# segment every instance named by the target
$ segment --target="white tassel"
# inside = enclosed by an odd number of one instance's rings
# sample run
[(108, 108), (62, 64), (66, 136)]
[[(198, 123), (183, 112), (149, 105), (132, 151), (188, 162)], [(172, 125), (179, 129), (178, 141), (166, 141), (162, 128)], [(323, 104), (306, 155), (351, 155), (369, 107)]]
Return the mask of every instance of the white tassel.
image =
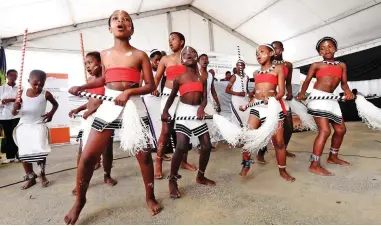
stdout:
[(243, 131), (242, 128), (237, 125), (233, 123), (229, 120), (222, 116), (217, 114), (216, 114), (214, 115), (213, 116), (213, 121), (223, 139), (227, 141), (230, 145), (235, 146), (239, 144), (241, 140), (243, 135)]
[(267, 146), (270, 141), (272, 137), (276, 132), (279, 127), (279, 113), (281, 109), (280, 103), (274, 97), (270, 97), (268, 101), (268, 107), (267, 111), (266, 120), (258, 129), (247, 129), (244, 134), (245, 144), (243, 148), (253, 153), (257, 152), (261, 149)]
[(299, 117), (301, 121), (301, 125), (303, 129), (309, 129), (313, 131), (317, 131), (317, 126), (314, 120), (313, 116), (307, 113), (307, 107), (303, 104), (293, 99), (289, 101), (288, 102), (288, 103), (290, 106), (292, 112), (299, 116)]
[(370, 102), (366, 100), (363, 96), (359, 95), (357, 95), (355, 100), (357, 109), (358, 110), (358, 114), (362, 119), (362, 121), (366, 123), (368, 127), (374, 130), (378, 130), (381, 131), (381, 109), (377, 107)]
[(139, 115), (136, 107), (133, 101), (128, 101), (125, 106), (123, 113), (122, 127), (120, 131), (120, 135), (121, 139), (120, 145), (123, 150), (129, 152), (129, 154), (133, 156), (144, 149), (148, 148), (151, 140), (149, 129), (144, 123)]

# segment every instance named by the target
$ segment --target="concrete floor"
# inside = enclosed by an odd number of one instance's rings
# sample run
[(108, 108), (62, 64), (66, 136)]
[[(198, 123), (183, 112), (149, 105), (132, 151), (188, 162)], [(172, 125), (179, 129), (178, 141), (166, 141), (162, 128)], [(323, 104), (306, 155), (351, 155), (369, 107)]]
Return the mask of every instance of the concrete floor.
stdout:
[[(150, 217), (145, 207), (144, 192), (142, 181), (137, 163), (134, 158), (125, 158), (126, 154), (119, 150), (115, 150), (115, 158), (123, 158), (115, 161), (112, 174), (119, 183), (114, 188), (103, 185), (102, 170), (96, 170), (87, 195), (88, 201), (77, 223), (82, 224), (381, 224), (379, 212), (381, 205), (381, 138), (380, 133), (373, 132), (360, 123), (347, 123), (348, 131), (341, 149), (344, 158), (352, 163), (353, 167), (342, 167), (328, 164), (327, 168), (336, 174), (334, 177), (322, 177), (311, 174), (307, 170), (309, 156), (316, 133), (306, 132), (294, 134), (288, 149), (297, 154), (297, 159), (288, 159), (288, 170), (297, 180), (293, 183), (286, 182), (278, 176), (274, 152), (270, 150), (266, 158), (270, 162), (266, 166), (258, 165), (253, 166), (247, 179), (241, 179), (238, 175), (240, 169), (241, 157), (238, 149), (230, 149), (225, 145), (220, 145), (217, 151), (212, 153), (206, 176), (217, 181), (217, 186), (213, 188), (195, 184), (195, 173), (183, 170), (179, 172), (183, 177), (179, 182), (183, 197), (177, 201), (169, 198), (166, 180), (156, 181), (156, 197), (164, 206), (162, 213), (154, 217)], [(76, 172), (75, 169), (49, 175), (51, 186), (42, 189), (39, 184), (25, 191), (20, 190), (21, 183), (0, 189), (0, 224), (63, 224), (63, 218), (74, 202), (71, 191), (74, 186)], [(47, 172), (55, 172), (75, 166), (76, 150), (77, 146), (63, 146), (54, 148), (48, 159)], [(0, 186), (19, 181), (24, 174), (20, 164), (0, 165)], [(194, 151), (189, 154), (190, 163), (197, 163), (198, 154)], [(168, 174), (169, 164), (167, 161), (164, 165), (164, 174)], [(326, 165), (326, 154), (322, 160), (323, 165)], [(324, 152), (328, 152), (329, 143)]]

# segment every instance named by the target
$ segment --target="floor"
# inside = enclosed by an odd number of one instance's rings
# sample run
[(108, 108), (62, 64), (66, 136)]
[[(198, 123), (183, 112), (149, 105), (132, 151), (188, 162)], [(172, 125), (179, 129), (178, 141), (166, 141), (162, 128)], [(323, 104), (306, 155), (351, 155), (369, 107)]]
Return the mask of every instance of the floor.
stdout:
[[(288, 159), (288, 170), (297, 180), (293, 183), (286, 182), (278, 176), (277, 167), (273, 149), (266, 157), (269, 163), (265, 166), (254, 164), (247, 179), (241, 179), (238, 175), (241, 168), (241, 157), (238, 149), (231, 149), (224, 145), (219, 145), (217, 151), (212, 153), (206, 176), (218, 182), (216, 187), (205, 187), (195, 183), (195, 173), (183, 170), (179, 172), (183, 177), (179, 182), (183, 197), (177, 201), (169, 198), (167, 180), (157, 180), (155, 185), (157, 198), (164, 206), (163, 212), (154, 217), (149, 216), (144, 200), (144, 191), (137, 161), (115, 147), (115, 159), (112, 175), (119, 183), (114, 187), (104, 186), (102, 170), (97, 170), (90, 185), (87, 197), (88, 201), (77, 224), (379, 224), (381, 220), (379, 213), (381, 206), (381, 137), (379, 132), (373, 132), (361, 123), (347, 123), (348, 131), (341, 149), (344, 158), (352, 163), (351, 168), (325, 164), (326, 154), (322, 160), (322, 164), (335, 173), (335, 177), (322, 177), (311, 174), (307, 171), (309, 156), (316, 133), (312, 132), (294, 133), (288, 149), (298, 155), (295, 159)], [(14, 163), (0, 166), (0, 224), (63, 224), (63, 218), (74, 202), (74, 198), (71, 194), (76, 174), (75, 166), (77, 145), (54, 147), (52, 152), (49, 156), (47, 169), (51, 183), (49, 187), (43, 189), (39, 184), (25, 191), (20, 190), (22, 183), (18, 183), (24, 174), (20, 164)], [(197, 164), (198, 154), (195, 150), (189, 153), (189, 162)], [(170, 164), (167, 161), (164, 165), (164, 174), (168, 174)], [(328, 153), (329, 143), (324, 152)]]

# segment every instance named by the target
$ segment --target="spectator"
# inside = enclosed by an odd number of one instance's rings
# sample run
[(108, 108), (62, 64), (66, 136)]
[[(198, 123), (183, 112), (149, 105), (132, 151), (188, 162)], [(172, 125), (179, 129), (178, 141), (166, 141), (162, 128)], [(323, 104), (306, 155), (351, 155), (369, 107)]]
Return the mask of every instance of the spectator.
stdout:
[(230, 81), (231, 76), (232, 76), (230, 71), (226, 71), (225, 76), (226, 77), (220, 80), (221, 81)]
[(19, 116), (13, 116), (12, 112), (14, 103), (16, 99), (17, 93), (16, 81), (18, 74), (16, 70), (12, 69), (7, 71), (7, 83), (1, 86), (0, 87), (0, 123), (3, 128), (4, 132), (5, 138), (1, 145), (1, 152), (6, 153), (7, 160), (3, 163), (10, 163), (8, 162), (18, 161), (18, 148), (15, 143), (13, 139), (13, 130), (17, 125), (19, 121)]
[(208, 72), (212, 74), (213, 78), (214, 81), (218, 81), (215, 77), (215, 71), (212, 69), (211, 68)]

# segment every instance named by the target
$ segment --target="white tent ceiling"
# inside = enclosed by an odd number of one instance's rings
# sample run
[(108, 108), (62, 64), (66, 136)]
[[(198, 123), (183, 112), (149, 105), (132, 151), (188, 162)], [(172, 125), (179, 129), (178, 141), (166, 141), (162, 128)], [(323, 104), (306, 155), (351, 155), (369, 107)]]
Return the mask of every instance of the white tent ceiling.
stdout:
[(255, 48), (258, 43), (270, 42), (276, 40), (282, 41), (285, 46), (285, 58), (300, 65), (306, 63), (316, 57), (315, 44), (317, 40), (324, 36), (332, 36), (336, 38), (342, 51), (346, 53), (352, 49), (362, 49), (367, 46), (378, 44), (381, 38), (381, 0), (223, 0), (68, 0), (2, 0), (0, 7), (0, 36), (2, 40), (2, 45), (8, 48), (19, 49), (23, 31), (27, 27), (30, 33), (28, 44), (29, 49), (48, 51), (78, 52), (80, 48), (79, 33), (83, 32), (85, 51), (99, 50), (110, 47), (112, 43), (112, 36), (108, 33), (107, 18), (116, 9), (123, 9), (132, 14), (136, 30), (131, 42), (137, 47), (147, 51), (154, 48), (168, 50), (168, 35), (170, 31), (178, 31), (184, 34), (189, 44), (204, 52), (215, 52), (227, 54), (236, 54), (236, 45), (239, 44), (245, 59), (248, 63), (255, 64)]

